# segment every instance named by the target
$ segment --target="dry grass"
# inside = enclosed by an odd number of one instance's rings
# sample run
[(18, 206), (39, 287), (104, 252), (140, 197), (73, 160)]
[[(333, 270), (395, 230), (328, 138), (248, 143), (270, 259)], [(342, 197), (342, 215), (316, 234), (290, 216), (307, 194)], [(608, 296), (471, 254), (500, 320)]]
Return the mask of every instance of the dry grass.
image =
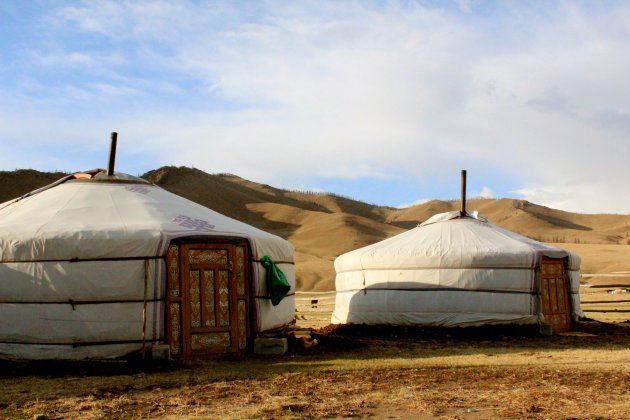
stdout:
[(346, 331), (329, 328), (319, 334), (320, 344), (308, 352), (295, 350), (287, 356), (266, 358), (250, 356), (240, 359), (190, 362), (164, 366), (143, 367), (124, 363), (22, 364), (4, 363), (1, 367), (0, 417), (28, 417), (42, 412), (50, 418), (80, 417), (85, 418), (177, 418), (185, 417), (228, 418), (312, 418), (357, 416), (433, 418), (439, 416), (447, 418), (628, 418), (630, 411), (630, 336), (628, 327), (601, 331), (597, 336), (541, 338), (526, 331), (484, 331), (477, 336), (410, 330), (402, 337), (402, 330)]
[[(617, 289), (609, 287), (594, 288), (590, 287), (582, 287), (580, 291), (581, 306), (586, 315), (590, 318), (604, 322), (617, 322), (630, 321), (630, 312), (614, 312), (619, 310), (626, 311), (630, 311), (630, 302), (622, 302), (630, 300), (630, 293), (624, 293), (614, 294), (610, 291)], [(610, 302), (608, 303), (587, 303), (592, 301), (599, 302)], [(612, 312), (598, 312), (603, 310), (609, 310)]]
[[(570, 250), (578, 254), (582, 258), (581, 271), (584, 273), (594, 274), (595, 273), (608, 273), (622, 271), (628, 271), (630, 275), (630, 245), (598, 244), (582, 244), (560, 243), (553, 245)], [(611, 283), (611, 278), (604, 277), (587, 280), (591, 284), (607, 284)], [(623, 278), (614, 278), (615, 282), (626, 282), (630, 287), (630, 276)]]

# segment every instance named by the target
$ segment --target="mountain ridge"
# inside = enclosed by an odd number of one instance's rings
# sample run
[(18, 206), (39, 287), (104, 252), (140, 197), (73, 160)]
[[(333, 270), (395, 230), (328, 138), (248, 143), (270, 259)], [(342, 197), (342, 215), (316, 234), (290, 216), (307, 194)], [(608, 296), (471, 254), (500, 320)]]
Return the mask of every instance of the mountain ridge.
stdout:
[[(278, 235), (291, 241), (296, 249), (296, 270), (299, 288), (303, 290), (334, 290), (334, 259), (340, 254), (387, 238), (414, 227), (434, 214), (459, 209), (459, 200), (433, 200), (403, 209), (374, 205), (333, 194), (290, 191), (250, 181), (232, 174), (210, 174), (195, 168), (166, 166), (145, 173), (142, 177), (167, 190), (233, 218)], [(630, 215), (584, 214), (562, 211), (521, 200), (503, 198), (499, 199), (468, 199), (467, 206), (470, 211), (477, 211), (492, 223), (507, 229), (543, 242), (573, 244), (630, 245)], [(50, 173), (33, 170), (0, 171), (0, 204), (55, 181), (66, 174), (59, 172)]]

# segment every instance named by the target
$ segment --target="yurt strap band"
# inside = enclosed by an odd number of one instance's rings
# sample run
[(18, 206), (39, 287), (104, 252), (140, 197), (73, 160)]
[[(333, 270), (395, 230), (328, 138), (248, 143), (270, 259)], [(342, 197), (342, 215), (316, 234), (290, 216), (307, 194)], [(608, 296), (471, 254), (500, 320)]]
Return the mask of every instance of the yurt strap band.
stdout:
[(143, 300), (145, 299), (125, 300), (110, 300), (88, 301), (75, 301), (75, 300), (57, 301), (0, 301), (0, 304), (30, 304), (34, 305), (43, 304), (68, 304), (74, 306), (82, 305), (103, 304), (128, 303), (160, 302), (166, 301), (163, 297), (162, 299), (151, 299)]
[[(125, 344), (142, 344), (144, 340), (131, 340), (109, 341), (76, 342), (40, 342), (3, 340), (0, 344), (9, 344), (32, 345), (38, 345), (65, 346), (80, 347), (85, 346), (102, 345)], [(159, 339), (154, 339), (152, 340), (145, 340), (145, 342), (150, 342), (154, 343), (164, 341)]]
[(68, 262), (72, 263), (77, 262), (109, 261), (125, 261), (148, 260), (160, 260), (166, 258), (163, 256), (141, 256), (137, 257), (121, 257), (99, 258), (90, 258), (82, 259), (78, 258), (66, 259), (52, 259), (30, 260), (4, 260), (0, 261), (0, 264), (19, 263), (34, 263), (57, 262)]
[(532, 266), (510, 266), (502, 267), (480, 266), (471, 266), (449, 267), (428, 266), (430, 267), (412, 267), (390, 268), (360, 268), (338, 271), (337, 274), (346, 273), (372, 271), (418, 271), (422, 270), (426, 271), (433, 270), (496, 270), (531, 270)]
[(336, 292), (348, 292), (371, 291), (407, 291), (411, 292), (416, 291), (420, 292), (435, 291), (457, 291), (464, 292), (487, 293), (517, 294), (538, 295), (538, 292), (524, 291), (493, 290), (489, 289), (485, 290), (473, 289), (451, 288), (444, 287), (436, 288), (393, 288), (371, 287), (364, 287), (366, 288), (347, 290), (339, 290)]
[[(253, 297), (257, 299), (270, 299), (273, 298), (269, 295), (257, 295)], [(289, 293), (284, 296), (286, 297), (295, 296), (295, 293)]]
[[(282, 261), (274, 261), (275, 264), (284, 264), (295, 265), (295, 262), (291, 261), (284, 261), (280, 260)], [(256, 260), (256, 259), (251, 260), (254, 262), (263, 263), (263, 260), (261, 259)]]

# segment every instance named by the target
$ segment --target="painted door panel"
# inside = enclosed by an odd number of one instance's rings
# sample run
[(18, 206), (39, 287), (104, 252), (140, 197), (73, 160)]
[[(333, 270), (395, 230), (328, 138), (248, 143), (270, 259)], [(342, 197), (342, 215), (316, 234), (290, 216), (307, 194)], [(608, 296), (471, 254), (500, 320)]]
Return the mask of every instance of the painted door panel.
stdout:
[(249, 321), (248, 316), (248, 297), (246, 257), (247, 250), (245, 244), (201, 244), (192, 244), (170, 245), (167, 256), (169, 308), (167, 314), (167, 323), (168, 337), (172, 355), (186, 357), (238, 352), (245, 349), (247, 342)]
[(563, 332), (571, 330), (570, 302), (567, 278), (565, 273), (563, 260), (548, 258), (544, 257), (541, 266), (541, 284), (540, 291), (542, 310), (544, 316), (547, 323), (551, 325), (554, 332)]

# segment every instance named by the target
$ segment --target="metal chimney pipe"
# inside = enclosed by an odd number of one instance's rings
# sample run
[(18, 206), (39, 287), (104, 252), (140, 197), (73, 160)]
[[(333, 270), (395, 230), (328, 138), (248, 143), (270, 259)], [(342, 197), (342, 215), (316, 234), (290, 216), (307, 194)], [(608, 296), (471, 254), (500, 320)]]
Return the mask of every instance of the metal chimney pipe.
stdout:
[(116, 153), (117, 139), (118, 133), (116, 132), (112, 132), (111, 135), (111, 141), (109, 157), (107, 173), (107, 176), (114, 176), (114, 172)]
[(462, 170), (461, 173), (461, 207), (460, 214), (461, 212), (461, 217), (465, 217), (466, 215), (466, 170)]

